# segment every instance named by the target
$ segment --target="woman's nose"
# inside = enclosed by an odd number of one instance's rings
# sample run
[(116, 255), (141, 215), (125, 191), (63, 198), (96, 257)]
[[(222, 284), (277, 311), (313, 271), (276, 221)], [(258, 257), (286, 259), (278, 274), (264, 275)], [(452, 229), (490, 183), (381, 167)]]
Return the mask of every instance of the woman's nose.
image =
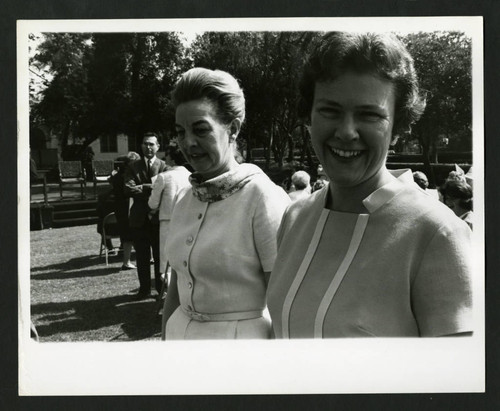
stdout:
[(196, 137), (193, 133), (189, 132), (186, 132), (184, 142), (186, 146), (187, 147), (197, 146), (197, 141)]
[(341, 140), (350, 141), (358, 138), (359, 136), (357, 128), (357, 124), (353, 116), (349, 114), (345, 114), (338, 122), (336, 132), (336, 137)]

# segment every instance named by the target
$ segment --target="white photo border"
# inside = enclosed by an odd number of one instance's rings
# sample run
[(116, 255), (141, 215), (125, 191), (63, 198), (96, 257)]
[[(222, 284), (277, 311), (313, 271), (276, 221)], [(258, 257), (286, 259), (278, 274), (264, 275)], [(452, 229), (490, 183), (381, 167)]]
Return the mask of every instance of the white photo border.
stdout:
[[(17, 23), (18, 122), (18, 229), (19, 369), (19, 395), (146, 395), (221, 394), (415, 393), (485, 392), (485, 310), (484, 187), (483, 17), (350, 17), (346, 18), (284, 18), (89, 20), (24, 20)], [(474, 305), (475, 327), (474, 336), (465, 338), (397, 338), (270, 341), (207, 341), (103, 343), (38, 343), (30, 338), (30, 257), (29, 206), (29, 163), (28, 34), (43, 32), (143, 32), (174, 31), (188, 33), (207, 31), (388, 31), (404, 33), (423, 31), (463, 31), (472, 39), (474, 204), (475, 220), (473, 236), (474, 254)]]

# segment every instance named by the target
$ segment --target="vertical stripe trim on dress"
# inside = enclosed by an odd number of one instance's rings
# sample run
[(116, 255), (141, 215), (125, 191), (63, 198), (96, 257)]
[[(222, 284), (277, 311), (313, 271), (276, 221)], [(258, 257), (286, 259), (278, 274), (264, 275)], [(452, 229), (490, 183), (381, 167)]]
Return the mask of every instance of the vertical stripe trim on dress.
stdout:
[(329, 214), (329, 209), (323, 209), (319, 219), (318, 220), (315, 230), (309, 245), (303, 260), (290, 287), (284, 301), (282, 313), (282, 338), (289, 338), (289, 320), (290, 312), (293, 301), (309, 267), (318, 245), (327, 219)]
[(361, 242), (368, 222), (369, 216), (368, 214), (362, 214), (358, 216), (354, 230), (349, 247), (343, 260), (332, 280), (320, 304), (316, 315), (314, 327), (314, 338), (323, 338), (323, 326), (327, 311), (344, 277), (352, 262)]

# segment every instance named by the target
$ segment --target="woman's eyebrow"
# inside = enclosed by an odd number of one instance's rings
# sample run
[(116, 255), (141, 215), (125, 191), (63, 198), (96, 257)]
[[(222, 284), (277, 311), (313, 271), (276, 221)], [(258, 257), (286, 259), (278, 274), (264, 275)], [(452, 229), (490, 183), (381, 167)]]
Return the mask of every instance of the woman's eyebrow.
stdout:
[(331, 105), (338, 106), (342, 106), (339, 103), (334, 100), (327, 98), (321, 98), (316, 101), (316, 103), (318, 103)]
[(385, 110), (383, 106), (376, 104), (363, 104), (355, 107), (362, 109), (372, 109), (384, 111)]
[(197, 122), (196, 120), (193, 124), (193, 125), (197, 126), (195, 125), (207, 124), (209, 123), (205, 120), (199, 120)]

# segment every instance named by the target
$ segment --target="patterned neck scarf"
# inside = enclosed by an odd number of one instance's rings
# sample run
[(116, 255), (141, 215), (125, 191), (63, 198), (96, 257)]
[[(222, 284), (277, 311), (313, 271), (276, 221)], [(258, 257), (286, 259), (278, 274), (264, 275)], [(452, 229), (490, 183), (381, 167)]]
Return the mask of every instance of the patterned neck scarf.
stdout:
[(263, 171), (258, 167), (252, 164), (248, 164), (244, 163), (237, 166), (236, 168), (211, 179), (204, 181), (201, 180), (201, 175), (197, 173), (191, 174), (189, 178), (192, 188), (193, 195), (201, 201), (210, 203), (222, 200), (230, 196), (239, 190), (254, 178), (257, 174), (263, 174)]

